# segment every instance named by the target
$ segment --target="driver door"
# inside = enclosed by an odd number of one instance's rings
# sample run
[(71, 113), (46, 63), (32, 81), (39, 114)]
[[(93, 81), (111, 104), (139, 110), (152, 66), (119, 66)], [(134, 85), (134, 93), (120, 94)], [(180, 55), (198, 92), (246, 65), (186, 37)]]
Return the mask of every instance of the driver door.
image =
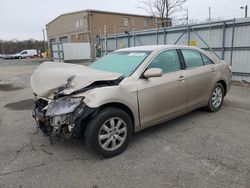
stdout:
[(141, 124), (143, 127), (147, 127), (163, 122), (168, 119), (168, 118), (185, 111), (187, 102), (187, 82), (185, 70), (182, 70), (181, 65), (178, 54), (176, 50), (168, 50), (160, 53), (149, 65), (146, 69), (153, 68), (161, 68), (164, 72), (163, 76), (159, 77), (149, 78), (141, 78), (138, 82), (137, 89), (138, 87), (138, 98), (140, 118)]

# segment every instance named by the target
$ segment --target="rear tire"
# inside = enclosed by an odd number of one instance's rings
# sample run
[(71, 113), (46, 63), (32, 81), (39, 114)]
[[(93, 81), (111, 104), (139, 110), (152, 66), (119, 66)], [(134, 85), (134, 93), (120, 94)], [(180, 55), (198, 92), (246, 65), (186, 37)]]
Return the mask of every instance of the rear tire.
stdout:
[(87, 126), (84, 134), (87, 147), (95, 153), (104, 157), (105, 158), (109, 158), (118, 155), (124, 151), (132, 135), (132, 123), (131, 119), (127, 113), (121, 109), (108, 107), (102, 110), (95, 118), (91, 119)]
[(205, 109), (210, 112), (215, 112), (219, 111), (223, 103), (225, 91), (223, 86), (221, 85), (223, 84), (217, 83), (214, 88), (211, 94), (208, 104)]

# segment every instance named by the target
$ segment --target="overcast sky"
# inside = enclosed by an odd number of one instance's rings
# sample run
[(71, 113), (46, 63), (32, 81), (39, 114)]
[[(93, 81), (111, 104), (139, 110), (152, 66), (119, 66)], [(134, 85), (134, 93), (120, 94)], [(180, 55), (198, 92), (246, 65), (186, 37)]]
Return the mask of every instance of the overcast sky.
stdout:
[[(35, 39), (43, 39), (42, 30), (48, 22), (63, 13), (88, 9), (92, 9), (123, 12), (142, 14), (147, 14), (142, 10), (137, 8), (140, 4), (138, 0), (64, 0), (0, 0), (0, 39), (6, 40), (13, 39), (23, 40), (32, 38)], [(219, 18), (229, 19), (235, 17), (244, 17), (244, 11), (239, 7), (248, 4), (250, 10), (250, 0), (188, 0), (184, 6), (189, 9), (189, 14), (191, 19), (205, 20), (208, 16), (208, 7), (211, 6), (213, 18)]]

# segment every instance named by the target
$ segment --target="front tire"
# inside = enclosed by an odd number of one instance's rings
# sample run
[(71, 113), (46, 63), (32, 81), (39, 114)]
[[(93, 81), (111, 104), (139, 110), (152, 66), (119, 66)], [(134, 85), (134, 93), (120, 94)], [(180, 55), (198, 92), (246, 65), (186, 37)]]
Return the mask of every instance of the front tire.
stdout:
[(116, 108), (105, 108), (93, 119), (89, 122), (87, 127), (85, 131), (85, 140), (87, 147), (95, 153), (104, 157), (105, 158), (109, 158), (118, 155), (124, 151), (132, 135), (132, 123), (131, 119), (128, 114), (124, 111), (120, 109)]
[(210, 112), (215, 112), (219, 111), (223, 103), (225, 91), (223, 86), (221, 85), (223, 84), (217, 83), (214, 88), (211, 95), (207, 106), (206, 105), (206, 110)]

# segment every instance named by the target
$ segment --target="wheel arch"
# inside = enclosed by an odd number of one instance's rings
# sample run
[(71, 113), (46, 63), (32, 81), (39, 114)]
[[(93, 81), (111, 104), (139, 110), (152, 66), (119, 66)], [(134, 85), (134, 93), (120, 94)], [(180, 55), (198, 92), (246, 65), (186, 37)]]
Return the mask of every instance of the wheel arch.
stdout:
[(220, 80), (216, 83), (220, 83), (223, 87), (224, 91), (224, 97), (226, 95), (227, 91), (227, 85), (225, 81), (224, 80)]
[(133, 126), (132, 124), (134, 130), (135, 120), (134, 115), (131, 109), (126, 105), (122, 103), (116, 102), (110, 102), (112, 103), (107, 103), (100, 106), (99, 108), (102, 109), (109, 107), (113, 107), (118, 108), (125, 111), (129, 116), (130, 117), (133, 124)]
[(127, 105), (117, 102), (110, 102), (112, 103), (107, 103), (100, 106), (96, 108), (90, 108), (89, 107), (90, 111), (84, 118), (80, 118), (78, 122), (77, 123), (78, 131), (80, 131), (77, 137), (80, 138), (84, 137), (83, 136), (89, 121), (96, 116), (97, 116), (100, 111), (106, 108), (111, 107), (118, 108), (124, 111), (128, 114), (131, 119), (132, 122), (133, 132), (135, 132), (135, 119), (134, 115), (132, 111)]

